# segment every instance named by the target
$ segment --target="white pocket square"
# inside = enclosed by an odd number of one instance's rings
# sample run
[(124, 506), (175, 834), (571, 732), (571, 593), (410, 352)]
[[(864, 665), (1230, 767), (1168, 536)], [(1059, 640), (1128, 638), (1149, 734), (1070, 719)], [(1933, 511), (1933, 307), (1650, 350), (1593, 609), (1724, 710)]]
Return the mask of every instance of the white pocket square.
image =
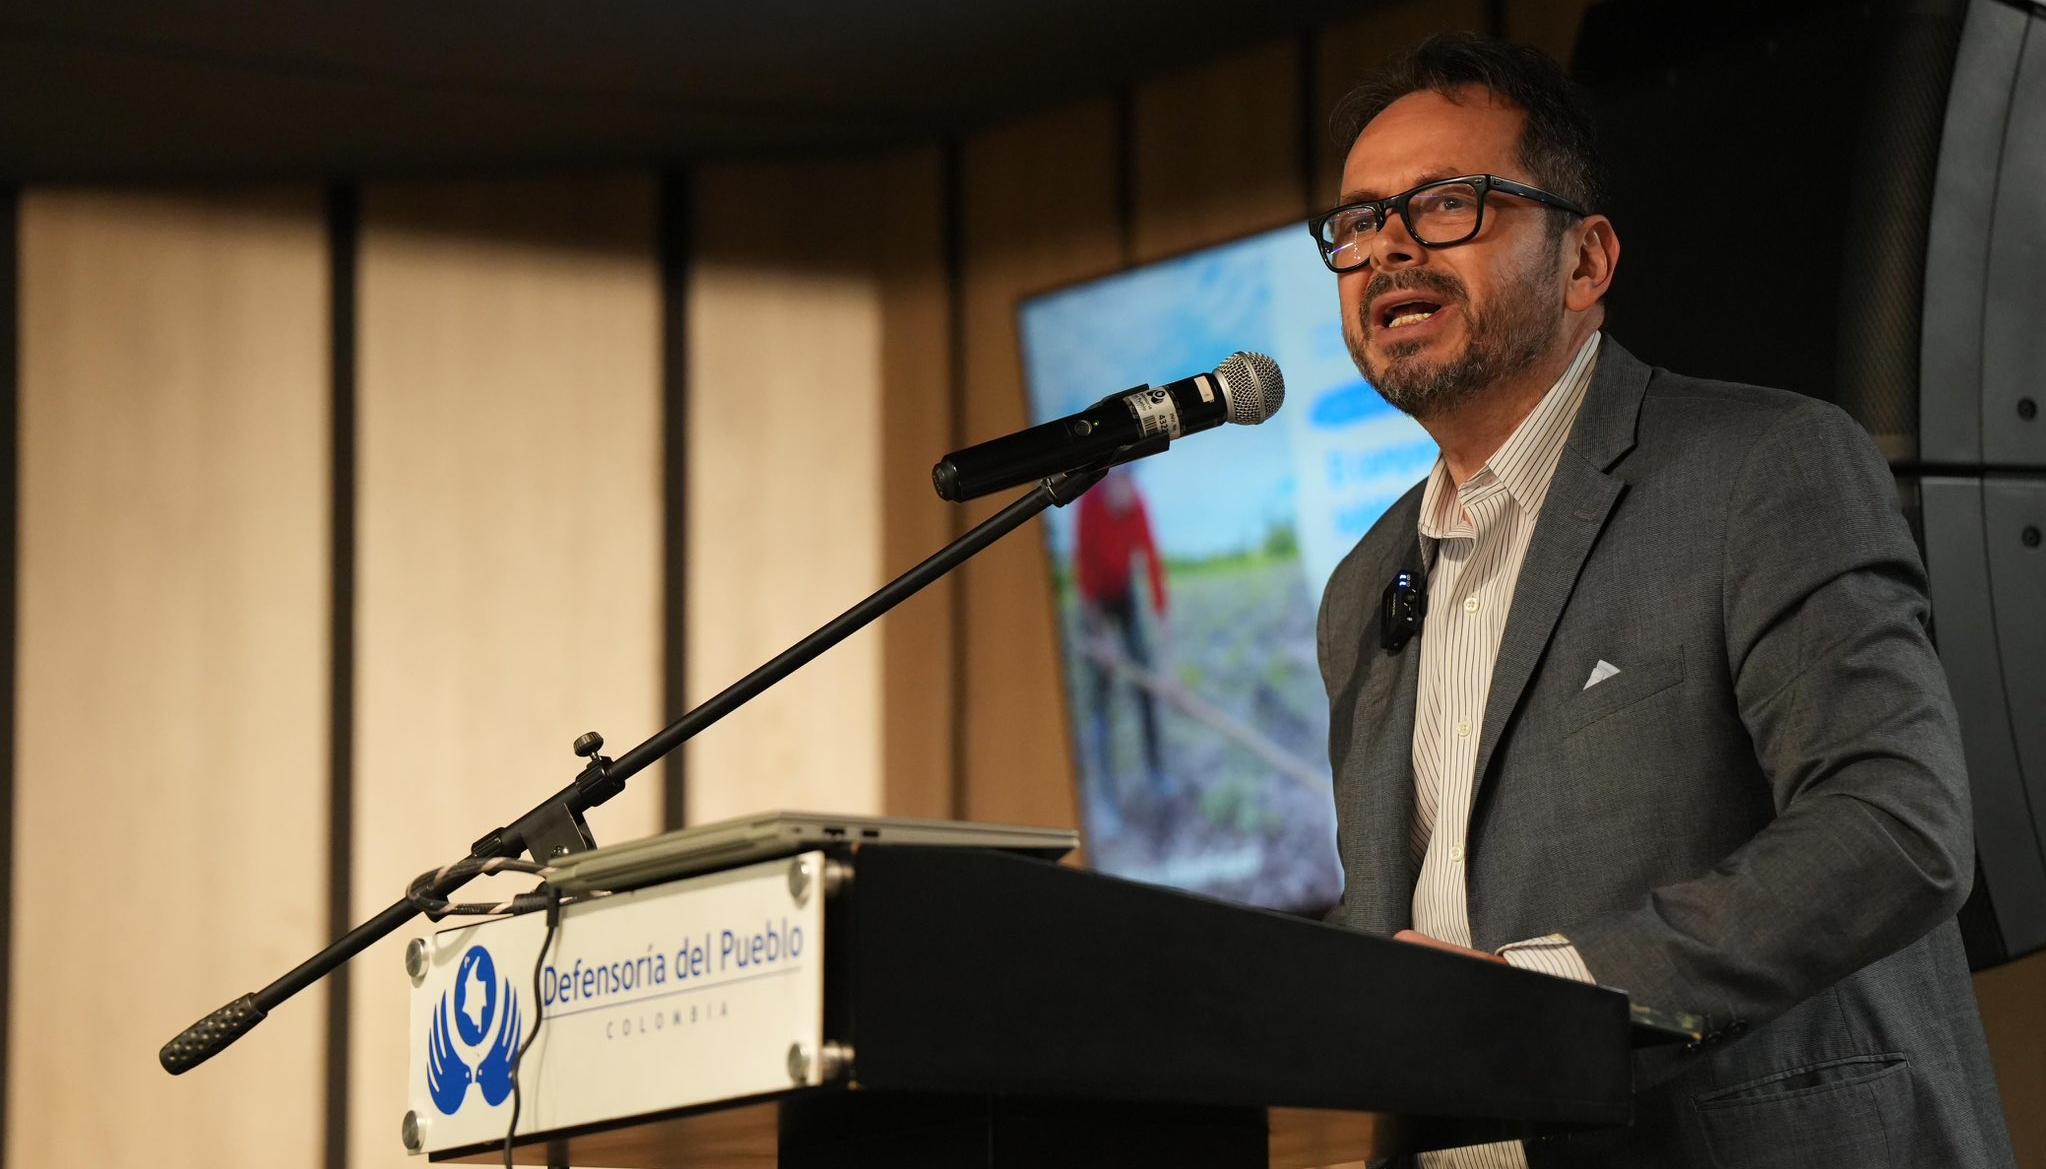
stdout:
[(1600, 659), (1592, 670), (1582, 689), (1588, 689), (1620, 673), (1620, 668), (1602, 659)]

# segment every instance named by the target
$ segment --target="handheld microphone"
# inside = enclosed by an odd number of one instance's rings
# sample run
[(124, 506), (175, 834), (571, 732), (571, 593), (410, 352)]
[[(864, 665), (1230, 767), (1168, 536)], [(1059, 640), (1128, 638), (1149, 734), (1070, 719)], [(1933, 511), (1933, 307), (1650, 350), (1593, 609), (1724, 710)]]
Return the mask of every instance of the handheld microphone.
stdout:
[(1284, 381), (1276, 362), (1262, 354), (1238, 351), (1215, 370), (1156, 387), (1140, 386), (1112, 395), (1081, 412), (950, 453), (932, 468), (933, 481), (939, 497), (955, 503), (1064, 472), (1100, 468), (1156, 453), (1173, 440), (1223, 423), (1258, 424), (1270, 417), (1284, 401)]

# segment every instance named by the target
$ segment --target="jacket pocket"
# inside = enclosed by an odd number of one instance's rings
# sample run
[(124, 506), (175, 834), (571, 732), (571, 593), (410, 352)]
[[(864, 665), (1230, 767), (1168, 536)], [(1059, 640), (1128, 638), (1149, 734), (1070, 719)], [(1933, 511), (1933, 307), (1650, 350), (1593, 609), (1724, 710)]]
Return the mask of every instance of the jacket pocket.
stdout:
[(1596, 721), (1648, 698), (1681, 682), (1685, 674), (1683, 648), (1681, 644), (1669, 655), (1643, 663), (1622, 666), (1619, 672), (1569, 698), (1561, 705), (1560, 722), (1563, 735), (1568, 736)]
[(1830, 1058), (1693, 1097), (1693, 1111), (1712, 1165), (1727, 1169), (1877, 1169), (1899, 1164), (1891, 1154), (1886, 1118), (1905, 1105), (1903, 1093), (1908, 1063), (1900, 1052)]

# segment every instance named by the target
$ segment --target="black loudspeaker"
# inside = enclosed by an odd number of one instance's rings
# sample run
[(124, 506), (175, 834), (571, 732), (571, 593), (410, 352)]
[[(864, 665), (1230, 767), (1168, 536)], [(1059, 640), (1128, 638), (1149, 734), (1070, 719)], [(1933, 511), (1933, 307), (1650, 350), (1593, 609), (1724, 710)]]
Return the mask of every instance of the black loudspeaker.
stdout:
[(1646, 359), (1690, 373), (1791, 388), (1838, 403), (1868, 428), (1897, 470), (1900, 495), (1924, 548), (1934, 600), (1934, 632), (1959, 711), (1975, 796), (1978, 878), (1961, 924), (1978, 969), (2046, 947), (2046, 418), (2038, 417), (2046, 399), (2046, 4), (2022, 0), (1891, 0), (1881, 3), (1671, 3), (1667, 0), (1609, 0), (1588, 9), (1572, 69), (1592, 93), (1614, 178), (1609, 208), (1624, 246), (1611, 316), (1613, 330)]

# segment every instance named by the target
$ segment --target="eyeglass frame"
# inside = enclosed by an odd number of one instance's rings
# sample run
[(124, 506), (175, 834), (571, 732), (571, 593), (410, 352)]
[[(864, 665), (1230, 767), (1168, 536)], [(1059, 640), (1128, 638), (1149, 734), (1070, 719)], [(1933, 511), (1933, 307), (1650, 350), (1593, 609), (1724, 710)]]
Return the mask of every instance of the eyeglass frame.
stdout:
[[(1453, 247), (1468, 242), (1482, 231), (1487, 196), (1494, 190), (1585, 218), (1590, 212), (1551, 192), (1488, 173), (1482, 173), (1431, 180), (1402, 193), (1377, 200), (1363, 200), (1341, 204), (1309, 220), (1306, 226), (1316, 243), (1325, 267), (1336, 275), (1359, 270), (1370, 264), (1368, 259), (1346, 268), (1337, 268), (1331, 257), (1335, 249), (1324, 240), (1323, 229), (1336, 215), (1363, 208), (1373, 209), (1378, 219), (1373, 234), (1382, 233), (1392, 213), (1396, 212), (1410, 237), (1425, 248)], [(1477, 212), (1471, 232), (1457, 239), (1440, 243), (1423, 240), (1415, 231), (1408, 215), (1408, 204), (1415, 195), (1431, 189), (1457, 183), (1471, 184), (1477, 191)]]

